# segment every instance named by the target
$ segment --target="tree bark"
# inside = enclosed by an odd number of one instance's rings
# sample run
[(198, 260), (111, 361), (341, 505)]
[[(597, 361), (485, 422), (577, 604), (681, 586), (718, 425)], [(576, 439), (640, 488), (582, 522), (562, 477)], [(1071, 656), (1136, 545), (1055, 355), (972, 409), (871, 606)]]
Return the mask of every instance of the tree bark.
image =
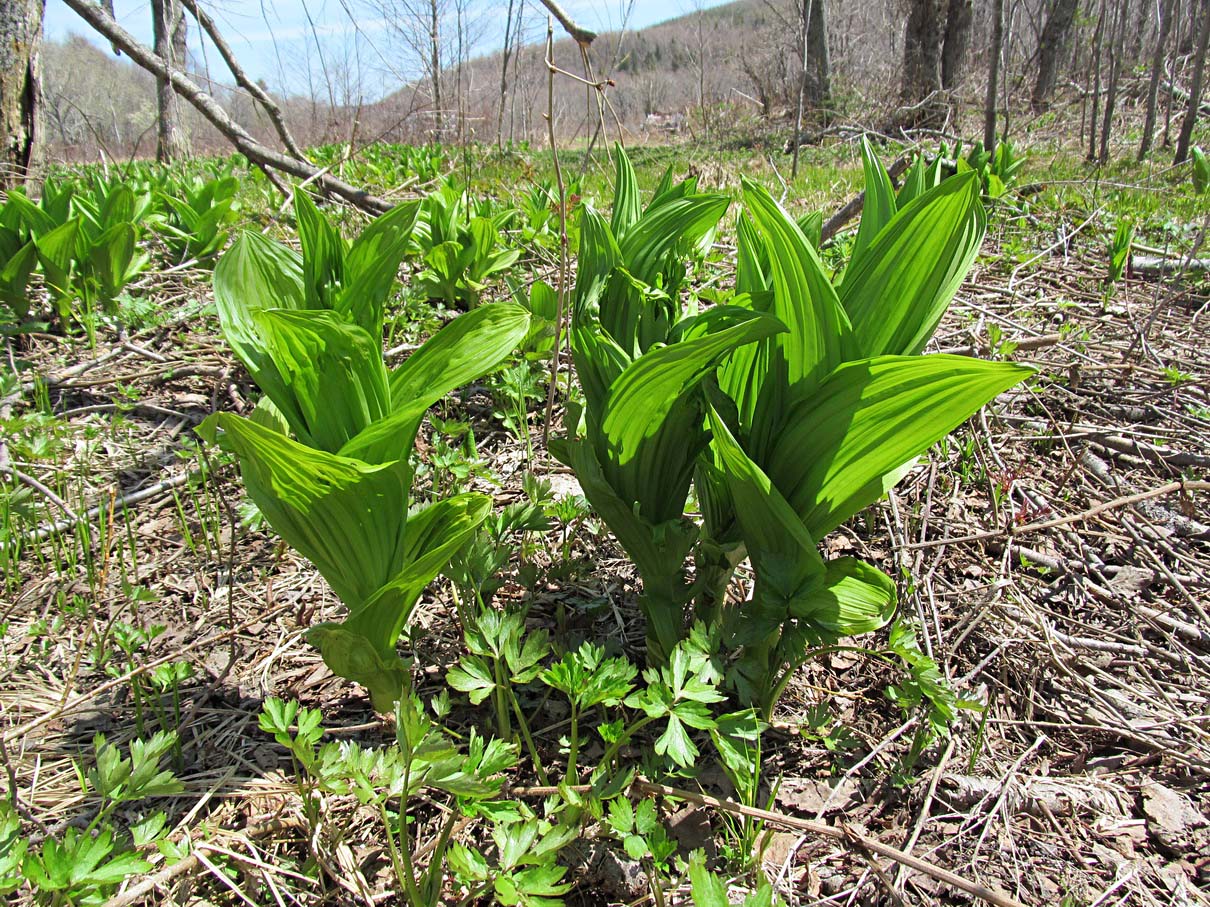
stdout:
[(973, 0), (949, 0), (941, 56), (941, 88), (951, 89), (960, 81), (969, 45), (973, 21)]
[(440, 142), (443, 137), (443, 117), (441, 91), (440, 28), (438, 0), (430, 0), (430, 21), (429, 25), (430, 57), (429, 64), (432, 94), (435, 117), (436, 141)]
[(1190, 92), (1189, 104), (1178, 137), (1174, 163), (1182, 163), (1188, 156), (1192, 135), (1199, 111), (1201, 103), (1207, 53), (1210, 52), (1210, 0), (1201, 0), (1201, 25), (1197, 41), (1197, 49), (1195, 53), (1195, 66)]
[(1100, 139), (1100, 148), (1098, 161), (1103, 164), (1108, 161), (1109, 151), (1108, 143), (1111, 132), (1113, 114), (1115, 109), (1126, 25), (1126, 10), (1124, 4), (1118, 7), (1110, 42), (1109, 78), (1104, 116)]
[(1171, 26), (1174, 0), (1162, 0), (1159, 11), (1160, 18), (1155, 46), (1153, 53), (1150, 79), (1147, 99), (1145, 124), (1138, 154), (1138, 160), (1142, 161), (1150, 150), (1156, 125), (1158, 92), (1165, 51)]
[(507, 79), (511, 50), (510, 40), (514, 37), (512, 33), (513, 23), (513, 11), (516, 0), (509, 0), (506, 16), (502, 62), (497, 120), (496, 142), (498, 151), (503, 148), (503, 121), (507, 88)]
[(942, 0), (910, 0), (908, 17), (905, 25), (901, 101), (902, 106), (914, 108), (909, 118), (912, 123), (918, 125), (937, 121), (943, 105), (928, 100), (941, 89), (941, 56), (943, 29), (938, 27), (943, 17), (944, 6)]
[(1031, 105), (1036, 112), (1045, 109), (1053, 95), (1057, 81), (1059, 64), (1068, 43), (1079, 0), (1055, 0), (1039, 41), (1038, 60), (1038, 72), (1031, 98)]
[(41, 127), (40, 120), (41, 92), (39, 58), (44, 0), (4, 0), (0, 5), (0, 141), (0, 189), (16, 186), (36, 176), (41, 148)]
[[(184, 67), (186, 47), (186, 24), (184, 9), (179, 0), (151, 0), (153, 27), (154, 51), (166, 64), (169, 69), (180, 69)], [(184, 157), (188, 154), (188, 144), (181, 125), (178, 100), (171, 79), (166, 76), (157, 76), (157, 161), (166, 162)]]
[(827, 21), (826, 0), (813, 0), (808, 25), (807, 39), (809, 47), (809, 57), (814, 60), (815, 79), (812, 85), (812, 106), (823, 111), (825, 120), (832, 106), (830, 60), (830, 50), (827, 32)]
[(994, 153), (996, 141), (997, 109), (997, 93), (1001, 60), (1003, 53), (1004, 23), (1003, 0), (993, 0), (992, 8), (993, 22), (992, 44), (990, 51), (989, 75), (985, 101), (984, 148), (988, 154)]

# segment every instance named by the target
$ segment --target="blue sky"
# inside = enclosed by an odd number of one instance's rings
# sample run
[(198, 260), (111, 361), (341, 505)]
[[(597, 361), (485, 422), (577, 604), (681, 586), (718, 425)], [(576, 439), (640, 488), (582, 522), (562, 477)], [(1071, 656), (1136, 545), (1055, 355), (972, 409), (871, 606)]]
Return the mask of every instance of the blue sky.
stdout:
[[(390, 92), (403, 80), (419, 73), (403, 53), (397, 40), (392, 42), (390, 24), (382, 17), (381, 6), (370, 0), (203, 0), (203, 7), (213, 16), (243, 67), (253, 78), (266, 80), (276, 91), (305, 93), (307, 66), (318, 69), (316, 45), (311, 26), (319, 37), (319, 52), (360, 57), (365, 90), (370, 97)], [(602, 31), (619, 27), (629, 0), (561, 0), (561, 6), (582, 25)], [(634, 0), (628, 28), (641, 28), (701, 8), (721, 5), (728, 0)], [(49, 0), (46, 7), (45, 34), (59, 40), (73, 32), (84, 35), (101, 47), (109, 46), (60, 0)], [(480, 12), (483, 37), (477, 49), (485, 51), (501, 46), (507, 0), (471, 0), (474, 8)], [(115, 12), (119, 23), (141, 41), (151, 44), (150, 4), (145, 0), (115, 0)], [(203, 48), (194, 29), (189, 39), (194, 56), (207, 61), (217, 81), (229, 81), (221, 60), (211, 44)], [(544, 27), (546, 15), (537, 0), (526, 0), (526, 32), (535, 35)]]

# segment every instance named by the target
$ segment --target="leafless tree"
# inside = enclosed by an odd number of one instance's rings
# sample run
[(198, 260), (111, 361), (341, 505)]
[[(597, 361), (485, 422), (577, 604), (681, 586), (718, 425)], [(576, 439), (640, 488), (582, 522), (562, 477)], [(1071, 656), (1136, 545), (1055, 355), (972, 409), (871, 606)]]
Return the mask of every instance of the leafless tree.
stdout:
[(1180, 163), (1187, 159), (1193, 131), (1200, 110), (1207, 55), (1210, 51), (1210, 0), (1202, 0), (1200, 7), (1201, 26), (1198, 35), (1195, 56), (1194, 72), (1189, 93), (1189, 104), (1179, 132), (1174, 159), (1174, 163)]
[(1165, 53), (1172, 21), (1174, 0), (1161, 0), (1158, 13), (1159, 17), (1158, 31), (1153, 50), (1150, 79), (1146, 104), (1145, 124), (1137, 158), (1142, 161), (1150, 149), (1156, 124), (1158, 92)]
[(945, 89), (954, 88), (960, 80), (969, 46), (973, 21), (973, 0), (949, 0), (947, 9), (941, 56), (941, 87)]
[(1044, 109), (1053, 95), (1057, 80), (1059, 64), (1068, 43), (1080, 0), (1054, 0), (1050, 13), (1039, 39), (1037, 73), (1031, 97), (1031, 105), (1036, 110)]

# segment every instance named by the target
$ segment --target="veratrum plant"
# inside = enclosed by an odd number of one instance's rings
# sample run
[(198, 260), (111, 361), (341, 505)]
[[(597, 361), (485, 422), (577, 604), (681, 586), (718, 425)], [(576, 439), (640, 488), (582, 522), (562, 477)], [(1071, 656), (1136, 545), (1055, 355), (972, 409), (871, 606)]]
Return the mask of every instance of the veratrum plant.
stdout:
[[(755, 310), (777, 317), (789, 329), (739, 351), (720, 369), (709, 420), (712, 433), (711, 456), (703, 459), (695, 480), (706, 526), (699, 607), (703, 619), (721, 623), (734, 658), (730, 678), (741, 698), (768, 714), (809, 647), (878, 628), (892, 617), (896, 604), (895, 583), (872, 566), (854, 558), (823, 559), (816, 547), (821, 538), (883, 495), (926, 450), (999, 393), (1026, 378), (1032, 370), (1012, 364), (943, 355), (919, 356), (975, 257), (986, 227), (976, 173), (952, 177), (902, 203), (894, 195), (884, 169), (866, 146), (866, 205), (851, 259), (838, 286), (834, 286), (813, 247), (793, 220), (762, 187), (744, 180), (745, 221), (741, 224), (738, 283)], [(746, 555), (756, 575), (752, 598), (736, 607), (723, 604), (731, 569)]]
[[(708, 443), (700, 385), (733, 350), (785, 329), (769, 314), (736, 306), (721, 306), (699, 315), (685, 315), (678, 298), (685, 270), (681, 252), (708, 242), (730, 202), (726, 196), (696, 193), (693, 182), (665, 186), (643, 210), (633, 169), (620, 145), (616, 152), (616, 193), (611, 223), (590, 207), (582, 208), (577, 279), (572, 310), (571, 341), (576, 369), (584, 391), (584, 435), (552, 444), (552, 452), (575, 470), (585, 495), (636, 564), (644, 584), (640, 604), (647, 620), (648, 663), (661, 666), (683, 634), (683, 612), (693, 590), (684, 576), (685, 559), (697, 541), (698, 527), (683, 515), (696, 459)], [(572, 412), (567, 423), (574, 427), (581, 419)]]
[(408, 459), (425, 410), (450, 391), (492, 369), (514, 349), (528, 329), (528, 314), (515, 304), (492, 304), (452, 321), (392, 372), (381, 357), (383, 309), (416, 216), (417, 202), (401, 206), (375, 220), (350, 246), (301, 193), (297, 208), (303, 255), (255, 234), (244, 234), (220, 260), (215, 272), (215, 296), (225, 337), (266, 395), (250, 419), (231, 414), (212, 415), (203, 428), (212, 439), (216, 427), (224, 429), (224, 441), (238, 455), (247, 492), (282, 538), (314, 563), (350, 612), (344, 622), (315, 625), (308, 634), (333, 672), (368, 687), (374, 708), (388, 712), (405, 687), (406, 666), (393, 649), (423, 590), (470, 538), (491, 509), (488, 496), (463, 493), (417, 508), (410, 497), (413, 474)]

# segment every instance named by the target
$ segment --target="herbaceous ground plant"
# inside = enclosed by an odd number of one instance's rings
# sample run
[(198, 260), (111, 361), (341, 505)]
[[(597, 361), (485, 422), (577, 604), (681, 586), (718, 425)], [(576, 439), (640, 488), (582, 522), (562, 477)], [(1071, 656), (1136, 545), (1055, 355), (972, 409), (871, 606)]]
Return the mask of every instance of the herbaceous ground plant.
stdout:
[[(484, 152), (478, 181), (441, 147), (366, 154), (355, 164), (367, 182), (422, 174), (427, 191), (368, 221), (297, 186), (284, 209), (242, 160), (53, 175), (37, 201), (13, 190), (0, 210), (0, 293), (9, 366), (0, 385), (0, 564), (3, 568), (7, 798), (0, 803), (0, 893), (41, 905), (153, 903), (176, 897), (247, 903), (568, 904), (593, 902), (764, 905), (886, 898), (963, 894), (995, 904), (1045, 903), (1051, 889), (983, 872), (1009, 788), (983, 781), (1019, 667), (983, 670), (1037, 631), (1052, 649), (1101, 652), (1096, 664), (1056, 656), (1094, 725), (1125, 699), (1096, 693), (1131, 652), (1197, 672), (1206, 657), (1192, 648), (1167, 655), (1121, 627), (1099, 642), (1060, 589), (1084, 578), (1102, 602), (1165, 576), (1185, 594), (1178, 614), (1140, 596), (1138, 612), (1188, 647), (1198, 644), (1198, 560), (1181, 560), (1180, 538), (1198, 539), (1203, 460), (1156, 431), (1117, 436), (1057, 411), (1098, 380), (1099, 332), (1118, 309), (1169, 318), (1157, 296), (1139, 297), (1129, 266), (1160, 228), (1143, 208), (1106, 219), (1083, 296), (1070, 288), (1037, 325), (1019, 307), (1037, 255), (1031, 230), (1073, 198), (1016, 192), (1031, 159), (1011, 144), (916, 148), (897, 186), (872, 143), (862, 140), (844, 171), (864, 200), (856, 225), (835, 234), (808, 178), (787, 186), (753, 166), (710, 181), (651, 150), (615, 146), (552, 180), (532, 172), (516, 194), (483, 191), (505, 180), (510, 156)], [(1160, 389), (1134, 405), (1206, 425), (1200, 366), (1175, 359), (1128, 367)], [(955, 849), (943, 859), (915, 846), (936, 802), (950, 803)], [(1167, 801), (1171, 852), (1201, 840), (1191, 800)], [(1132, 506), (1145, 522), (1105, 528), (1096, 547), (1072, 525)], [(1164, 483), (1138, 493), (1109, 464), (1116, 450), (1131, 467), (1170, 471)], [(1048, 829), (1092, 803), (1030, 792)], [(915, 832), (872, 828), (892, 802), (918, 808)], [(1181, 184), (1204, 199), (1207, 165), (1198, 151)], [(981, 552), (953, 571), (931, 553), (965, 545)], [(1088, 507), (1077, 467), (1114, 491)], [(1135, 319), (1132, 349), (1157, 349), (1151, 321)], [(1157, 724), (1139, 720), (1129, 739), (1156, 752)], [(1169, 732), (1188, 772), (1201, 756), (1182, 732)], [(1049, 903), (1091, 904), (1073, 881)], [(1073, 356), (1057, 377), (1039, 350)], [(1023, 743), (1022, 762), (1051, 745), (1039, 735)], [(92, 473), (101, 462), (118, 478), (107, 487)], [(52, 732), (60, 748), (27, 757)], [(1181, 794), (1144, 789), (1144, 805)], [(34, 362), (80, 350), (47, 371)], [(1081, 568), (1064, 544), (1091, 551)], [(1057, 596), (1022, 596), (1026, 582)], [(185, 308), (157, 305), (171, 291)]]

